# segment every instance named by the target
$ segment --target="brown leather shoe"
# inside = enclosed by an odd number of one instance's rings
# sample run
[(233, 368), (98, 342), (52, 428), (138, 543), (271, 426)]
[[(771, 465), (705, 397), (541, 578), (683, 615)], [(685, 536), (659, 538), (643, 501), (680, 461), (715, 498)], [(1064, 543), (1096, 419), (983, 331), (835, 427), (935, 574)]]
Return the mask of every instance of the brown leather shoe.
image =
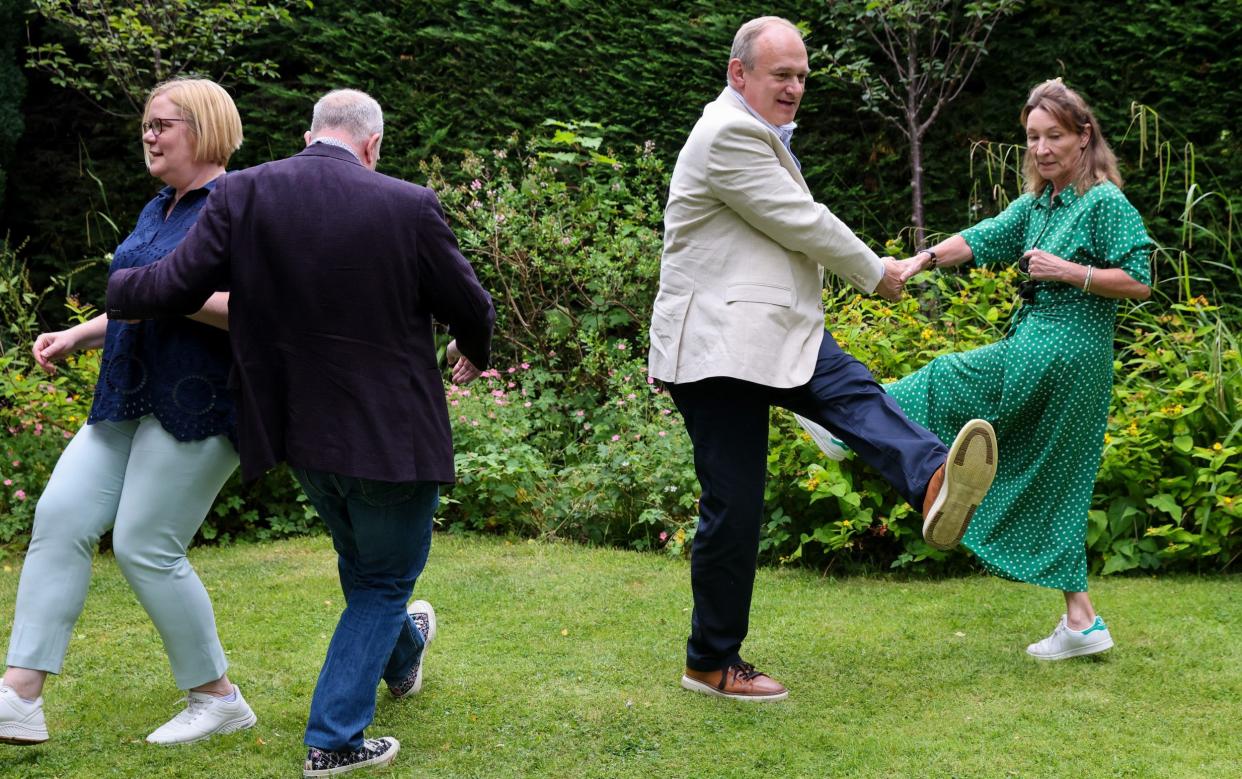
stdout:
[(689, 690), (715, 696), (739, 700), (768, 702), (782, 700), (788, 697), (788, 690), (778, 682), (767, 675), (757, 671), (750, 663), (740, 662), (722, 670), (702, 672), (687, 668), (681, 680), (682, 687)]
[(958, 434), (949, 452), (945, 465), (935, 472), (929, 482), (924, 502), (924, 538), (929, 545), (942, 550), (952, 549), (961, 541), (976, 510), (992, 484), (997, 468), (997, 453), (995, 432), (989, 423), (979, 418), (966, 423)]

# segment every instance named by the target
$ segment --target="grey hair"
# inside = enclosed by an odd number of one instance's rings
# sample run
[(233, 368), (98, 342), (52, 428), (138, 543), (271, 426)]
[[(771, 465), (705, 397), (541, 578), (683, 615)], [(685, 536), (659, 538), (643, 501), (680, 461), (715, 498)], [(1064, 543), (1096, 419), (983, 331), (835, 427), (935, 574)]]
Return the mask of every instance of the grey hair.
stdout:
[(791, 22), (785, 18), (774, 16), (763, 16), (751, 20), (743, 24), (738, 30), (734, 38), (730, 55), (730, 60), (739, 59), (747, 71), (755, 67), (755, 43), (762, 33), (771, 26), (776, 25), (785, 26), (797, 33), (801, 38), (801, 31)]
[(314, 106), (310, 131), (312, 138), (323, 131), (331, 129), (346, 132), (356, 143), (364, 143), (374, 134), (383, 133), (383, 116), (379, 104), (366, 93), (351, 89), (339, 89), (325, 94)]

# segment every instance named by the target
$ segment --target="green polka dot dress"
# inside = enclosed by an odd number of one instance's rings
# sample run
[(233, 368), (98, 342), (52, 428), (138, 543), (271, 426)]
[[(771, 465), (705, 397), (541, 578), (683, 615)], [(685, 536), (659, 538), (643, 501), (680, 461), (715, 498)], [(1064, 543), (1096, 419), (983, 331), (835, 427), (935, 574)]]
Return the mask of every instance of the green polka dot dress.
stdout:
[[(973, 519), (963, 541), (993, 574), (1064, 591), (1087, 591), (1085, 538), (1088, 512), (1101, 456), (1113, 381), (1113, 348), (1117, 303), (1063, 283), (1038, 282), (1033, 302), (1019, 308), (1004, 340), (972, 351), (940, 356), (915, 373), (886, 388), (908, 415), (948, 443), (967, 420), (978, 417), (991, 421), (997, 433), (999, 450), (998, 472), (992, 488)], [(1079, 197), (1070, 186), (1053, 198), (1050, 186), (1039, 195), (1025, 194), (995, 218), (985, 220), (961, 233), (979, 266), (1016, 262), (1027, 249), (1039, 248), (1066, 260), (1099, 268), (1123, 268), (1132, 278), (1149, 285), (1151, 243), (1138, 212), (1115, 185), (1103, 182)]]

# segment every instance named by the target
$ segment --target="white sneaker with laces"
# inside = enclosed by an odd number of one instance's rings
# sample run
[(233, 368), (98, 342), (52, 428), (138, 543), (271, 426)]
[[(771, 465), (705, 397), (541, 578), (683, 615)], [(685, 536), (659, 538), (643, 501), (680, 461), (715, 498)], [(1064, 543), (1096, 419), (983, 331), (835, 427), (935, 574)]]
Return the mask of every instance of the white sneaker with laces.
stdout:
[(407, 607), (407, 612), (424, 640), (424, 647), (417, 663), (402, 681), (394, 685), (389, 685), (389, 690), (393, 696), (400, 699), (413, 696), (421, 691), (423, 683), (423, 671), (428, 647), (437, 634), (437, 622), (435, 612), (430, 603), (424, 600), (415, 600)]
[(1113, 648), (1114, 642), (1103, 620), (1098, 615), (1090, 627), (1082, 631), (1068, 627), (1066, 615), (1062, 615), (1058, 624), (1050, 636), (1027, 647), (1027, 653), (1036, 659), (1052, 661), (1093, 654)]
[(43, 700), (41, 696), (32, 702), (22, 698), (10, 687), (0, 684), (0, 743), (19, 745), (32, 745), (47, 741), (49, 737), (43, 711)]
[(238, 687), (234, 686), (235, 699), (231, 702), (214, 695), (190, 691), (185, 700), (187, 708), (146, 737), (147, 742), (157, 744), (187, 744), (203, 740), (213, 735), (230, 733), (255, 726), (257, 718), (243, 697)]

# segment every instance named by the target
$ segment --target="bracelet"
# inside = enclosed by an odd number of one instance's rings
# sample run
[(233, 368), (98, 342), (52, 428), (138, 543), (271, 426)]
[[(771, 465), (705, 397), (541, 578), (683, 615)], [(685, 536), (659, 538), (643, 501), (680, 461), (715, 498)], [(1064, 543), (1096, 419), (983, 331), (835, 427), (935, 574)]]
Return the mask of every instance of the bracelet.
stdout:
[(938, 266), (938, 262), (937, 253), (931, 249), (927, 248), (924, 248), (917, 251), (915, 255), (924, 253), (928, 254), (930, 258), (930, 268), (935, 270)]
[(1086, 294), (1089, 290), (1093, 272), (1093, 266), (1087, 266), (1087, 269), (1082, 289)]

